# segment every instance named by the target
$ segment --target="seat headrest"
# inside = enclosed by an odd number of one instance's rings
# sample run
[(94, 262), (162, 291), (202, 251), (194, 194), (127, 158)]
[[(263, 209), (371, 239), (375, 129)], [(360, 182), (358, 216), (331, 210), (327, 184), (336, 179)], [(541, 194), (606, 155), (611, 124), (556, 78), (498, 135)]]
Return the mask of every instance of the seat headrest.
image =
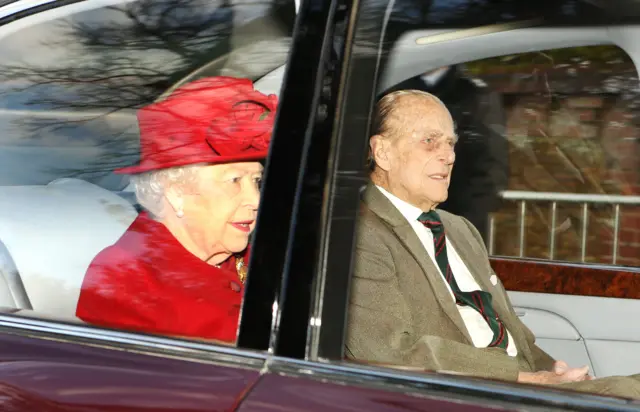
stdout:
[(75, 316), (75, 311), (83, 278), (92, 259), (103, 249), (115, 243), (128, 227), (137, 215), (133, 206), (123, 198), (103, 188), (79, 179), (60, 179), (43, 186), (10, 186), (0, 187), (0, 238), (15, 263), (34, 311), (64, 317)]

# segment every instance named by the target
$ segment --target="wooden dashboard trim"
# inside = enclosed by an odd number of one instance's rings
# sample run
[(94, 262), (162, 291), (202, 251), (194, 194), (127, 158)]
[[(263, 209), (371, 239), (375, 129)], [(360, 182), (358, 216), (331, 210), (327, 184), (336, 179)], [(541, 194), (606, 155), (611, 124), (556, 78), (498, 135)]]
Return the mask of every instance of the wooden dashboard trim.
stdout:
[(585, 264), (497, 257), (490, 257), (491, 265), (506, 289), (510, 291), (543, 293), (631, 299), (640, 299), (640, 268)]

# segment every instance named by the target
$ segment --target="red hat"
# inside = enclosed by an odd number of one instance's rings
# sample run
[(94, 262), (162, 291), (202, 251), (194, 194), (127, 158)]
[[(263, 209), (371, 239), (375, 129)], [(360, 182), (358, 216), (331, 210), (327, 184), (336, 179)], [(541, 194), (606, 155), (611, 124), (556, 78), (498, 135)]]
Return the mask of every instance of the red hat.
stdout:
[(137, 114), (140, 132), (141, 160), (138, 165), (118, 169), (114, 172), (131, 174), (199, 163), (208, 163), (213, 164), (260, 160), (266, 158), (277, 107), (277, 96), (271, 95), (267, 96), (255, 90), (250, 80), (230, 77), (211, 77), (195, 81), (178, 88), (166, 99), (142, 108)]

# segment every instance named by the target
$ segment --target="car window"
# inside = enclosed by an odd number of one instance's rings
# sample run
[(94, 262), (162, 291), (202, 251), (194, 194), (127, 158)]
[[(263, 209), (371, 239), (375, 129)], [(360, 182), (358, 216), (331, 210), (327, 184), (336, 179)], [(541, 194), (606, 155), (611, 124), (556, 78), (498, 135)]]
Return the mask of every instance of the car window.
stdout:
[[(110, 174), (112, 169), (135, 161), (138, 154), (136, 132), (135, 110), (164, 96), (183, 83), (210, 75), (225, 75), (258, 79), (284, 64), (288, 49), (291, 21), (286, 28), (277, 16), (269, 18), (269, 13), (278, 14), (272, 4), (233, 6), (225, 3), (198, 1), (179, 2), (172, 0), (152, 2), (140, 0), (100, 7), (86, 1), (73, 8), (54, 9), (2, 27), (0, 46), (3, 57), (1, 81), (2, 135), (4, 139), (2, 185), (46, 184), (60, 177), (76, 176), (112, 190), (123, 190), (127, 180)], [(38, 149), (47, 151), (33, 162), (33, 155)], [(34, 150), (24, 154), (24, 145)]]
[[(457, 157), (447, 199), (440, 207), (470, 220), (482, 234), (491, 255), (636, 266), (640, 265), (637, 221), (640, 210), (640, 179), (638, 123), (638, 83), (637, 70), (629, 56), (620, 47), (603, 45), (546, 50), (473, 61), (432, 70), (395, 85), (392, 89), (416, 87), (431, 91), (453, 110), (460, 140), (456, 149)], [(485, 129), (472, 128), (461, 110), (467, 110)], [(455, 89), (465, 91), (472, 96), (466, 100), (451, 95)]]
[[(478, 361), (457, 343), (466, 342), (482, 348), (505, 341), (477, 343), (478, 334), (467, 328), (467, 313), (455, 313), (459, 305), (487, 317), (478, 323), (492, 328), (488, 338), (500, 336), (497, 315), (485, 312), (486, 299), (474, 295), (475, 302), (459, 304), (459, 294), (491, 290), (495, 305), (509, 307), (507, 293), (492, 293), (502, 282), (492, 270), (481, 243), (488, 243), (495, 254), (517, 255), (520, 240), (517, 195), (526, 190), (534, 199), (552, 193), (606, 194), (597, 206), (588, 205), (586, 221), (582, 217), (584, 201), (561, 207), (558, 199), (554, 227), (556, 251), (552, 259), (581, 261), (583, 224), (599, 235), (587, 234), (586, 262), (612, 263), (615, 204), (620, 203), (619, 216), (632, 216), (635, 192), (628, 192), (626, 180), (609, 181), (623, 163), (611, 150), (612, 141), (632, 152), (638, 149), (636, 138), (627, 139), (606, 129), (619, 127), (635, 137), (635, 126), (609, 123), (620, 109), (633, 124), (638, 77), (632, 47), (636, 25), (617, 26), (622, 11), (603, 8), (594, 2), (571, 1), (535, 3), (479, 1), (433, 2), (426, 4), (415, 2), (371, 2), (363, 5), (353, 37), (353, 50), (340, 113), (342, 122), (337, 132), (339, 147), (332, 169), (334, 198), (327, 213), (330, 226), (324, 248), (325, 261), (316, 296), (321, 301), (311, 317), (309, 358), (370, 360), (378, 364), (397, 364), (440, 372), (472, 370), (475, 376), (511, 380), (497, 372), (470, 366)], [(469, 173), (459, 183), (468, 184), (459, 203), (472, 213), (464, 220), (454, 217), (464, 212), (439, 209), (440, 218), (415, 205), (428, 189), (440, 194), (444, 179), (455, 177), (445, 168), (426, 170), (411, 156), (422, 148), (418, 142), (442, 149), (442, 158)], [(385, 105), (380, 109), (406, 133), (400, 136), (376, 118), (375, 106), (379, 99), (393, 92), (387, 103), (408, 95), (397, 90), (420, 89), (437, 94), (456, 122), (448, 129), (448, 121), (427, 125), (420, 115), (412, 122), (401, 118)], [(378, 180), (384, 191), (370, 185), (371, 160), (378, 148), (380, 159), (403, 175), (423, 177), (424, 190), (411, 199), (404, 181)], [(552, 200), (548, 199), (526, 209), (525, 226), (542, 231), (549, 223)], [(440, 258), (446, 244), (450, 262), (467, 261), (469, 283), (454, 285), (450, 274), (463, 272)], [(561, 210), (566, 214), (577, 206), (578, 215), (570, 221), (575, 238), (560, 240)], [(576, 182), (559, 184), (553, 189), (542, 188), (536, 173), (545, 172), (554, 183), (570, 175)], [(433, 92), (433, 85), (455, 78), (461, 79), (462, 90)], [(473, 199), (489, 192), (485, 215), (476, 221), (486, 225), (484, 233), (471, 214), (484, 206)], [(536, 256), (549, 259), (549, 232), (545, 232)], [(544, 127), (530, 119), (540, 119), (540, 99), (546, 99)], [(405, 150), (399, 137), (416, 139), (415, 150)], [(533, 234), (525, 233), (526, 248), (533, 247)], [(637, 170), (637, 153), (626, 159)], [(431, 203), (446, 206), (446, 194)], [(622, 263), (626, 254), (618, 250), (616, 265)], [(513, 104), (531, 102), (518, 113)], [(369, 145), (372, 135), (384, 143)], [(598, 250), (590, 236), (599, 236)], [(510, 312), (515, 322), (524, 315)], [(425, 227), (432, 238), (420, 236)], [(442, 225), (446, 226), (447, 240), (442, 235)], [(507, 343), (502, 349), (514, 353)], [(525, 140), (531, 146), (521, 151)], [(459, 150), (467, 151), (465, 161)], [(406, 111), (415, 109), (407, 102)], [(637, 175), (630, 180), (637, 186)]]
[[(506, 202), (496, 212), (489, 224), (493, 230), (489, 245), (492, 253), (499, 255), (638, 266), (637, 219), (640, 208), (640, 192), (638, 120), (638, 83), (637, 70), (629, 56), (617, 46), (592, 46), (566, 49), (557, 49), (471, 62), (466, 65), (470, 76), (501, 96), (505, 113), (505, 135), (509, 142), (509, 182), (502, 197)], [(537, 192), (555, 192), (537, 195), (542, 202), (528, 204), (523, 198)], [(520, 223), (523, 204), (524, 200), (526, 229), (522, 231), (510, 223)], [(565, 197), (563, 193), (579, 194), (573, 199)]]
[[(0, 125), (0, 273), (0, 307), (31, 310), (34, 315), (136, 331), (182, 336), (184, 331), (155, 327), (158, 316), (174, 324), (189, 324), (207, 305), (195, 308), (218, 293), (233, 295), (235, 317), (227, 316), (228, 306), (216, 317), (185, 334), (193, 338), (218, 338), (207, 333), (234, 319), (227, 327), (231, 338), (222, 340), (233, 344), (249, 253), (245, 246), (254, 229), (262, 174), (277, 106), (277, 97), (290, 47), (295, 13), (295, 2), (241, 2), (186, 0), (138, 0), (134, 1), (87, 1), (59, 6), (55, 4), (0, 20)], [(110, 283), (104, 276), (94, 285), (113, 306), (114, 321), (101, 324), (83, 319), (77, 311), (88, 272), (99, 265), (132, 275)], [(194, 139), (200, 141), (197, 151), (170, 152), (157, 145), (175, 140)], [(168, 187), (178, 194), (170, 213), (181, 222), (172, 229), (166, 225)], [(210, 284), (204, 273), (211, 268), (225, 274), (226, 283)], [(199, 223), (215, 208), (220, 221), (217, 230)], [(252, 199), (225, 206), (220, 199), (230, 199), (247, 190)], [(260, 132), (237, 131), (232, 124), (253, 121)], [(168, 269), (145, 280), (142, 265)], [(135, 232), (118, 253), (102, 253)], [(193, 309), (175, 314), (170, 303), (180, 301)], [(226, 159), (217, 171), (201, 172), (207, 165), (220, 161), (213, 158)], [(213, 244), (219, 249), (226, 260), (214, 259)], [(146, 264), (135, 257), (147, 253)], [(164, 249), (170, 243), (176, 256)], [(229, 145), (220, 136), (231, 136)], [(96, 305), (90, 312), (102, 312)], [(203, 158), (198, 151), (210, 153)]]

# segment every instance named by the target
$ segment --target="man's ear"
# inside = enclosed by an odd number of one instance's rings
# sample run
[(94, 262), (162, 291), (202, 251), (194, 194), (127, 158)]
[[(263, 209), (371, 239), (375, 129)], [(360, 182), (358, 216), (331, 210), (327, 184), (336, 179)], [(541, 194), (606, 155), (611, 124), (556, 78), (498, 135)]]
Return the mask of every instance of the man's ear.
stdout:
[(389, 152), (390, 144), (389, 140), (380, 135), (375, 135), (370, 138), (370, 148), (371, 156), (375, 162), (376, 166), (383, 170), (387, 171), (390, 169), (390, 165)]

